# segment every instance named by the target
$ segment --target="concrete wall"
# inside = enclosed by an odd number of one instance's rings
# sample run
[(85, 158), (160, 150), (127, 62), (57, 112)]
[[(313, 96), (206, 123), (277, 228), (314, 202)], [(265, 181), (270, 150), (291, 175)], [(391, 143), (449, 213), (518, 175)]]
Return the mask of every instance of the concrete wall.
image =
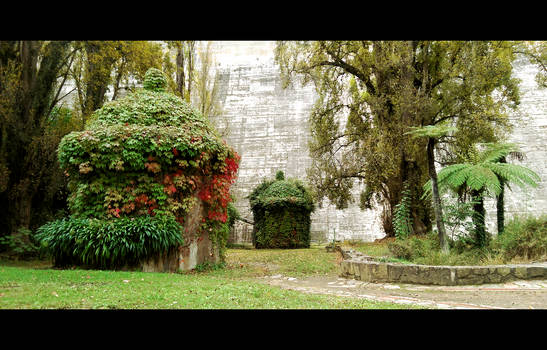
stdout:
[[(273, 178), (278, 170), (284, 171), (286, 177), (296, 177), (305, 181), (307, 168), (311, 163), (307, 146), (310, 137), (307, 120), (316, 98), (313, 86), (300, 87), (297, 83), (293, 88), (282, 89), (278, 66), (274, 63), (274, 52), (275, 42), (261, 41), (246, 41), (232, 42), (214, 42), (213, 50), (221, 82), (220, 90), (224, 112), (218, 123), (220, 129), (225, 127), (224, 121), (229, 120), (226, 141), (235, 148), (242, 158), (237, 181), (233, 188), (233, 193), (237, 199), (235, 205), (243, 216), (253, 220), (247, 197), (263, 178)], [(326, 201), (323, 208), (318, 208), (312, 215), (312, 241), (324, 241), (331, 238), (335, 230), (337, 239), (359, 239), (369, 241), (383, 237), (378, 210), (361, 211), (357, 206), (359, 191), (355, 193), (356, 203), (345, 210), (337, 210)], [(238, 222), (232, 242), (250, 242), (252, 229), (250, 225)]]
[[(540, 176), (541, 180), (538, 187), (534, 189), (530, 188), (523, 190), (516, 186), (512, 186), (510, 191), (506, 191), (505, 203), (506, 215), (506, 221), (515, 216), (547, 214), (547, 89), (538, 89), (535, 79), (538, 69), (522, 58), (514, 61), (514, 76), (520, 79), (521, 101), (518, 112), (510, 116), (514, 127), (508, 141), (518, 143), (526, 158), (522, 161), (513, 160), (509, 162), (525, 166), (533, 170)], [(497, 232), (495, 201), (490, 199), (486, 202), (487, 222), (489, 232)]]
[[(278, 170), (283, 170), (288, 177), (295, 177), (305, 180), (306, 169), (311, 163), (307, 147), (309, 136), (307, 119), (317, 96), (312, 86), (301, 87), (297, 83), (293, 88), (282, 89), (278, 67), (274, 61), (274, 41), (222, 41), (214, 43), (213, 47), (217, 70), (220, 74), (221, 84), (220, 90), (224, 111), (218, 127), (225, 127), (222, 121), (229, 120), (227, 140), (242, 156), (238, 179), (232, 190), (237, 199), (235, 204), (243, 216), (252, 219), (247, 196), (263, 178), (272, 178)], [(521, 164), (535, 170), (543, 180), (538, 188), (524, 192), (517, 187), (511, 192), (507, 191), (506, 206), (508, 219), (514, 215), (531, 214), (538, 215), (547, 212), (547, 90), (538, 90), (534, 79), (537, 69), (522, 59), (515, 62), (515, 76), (521, 79), (522, 102), (519, 112), (510, 116), (516, 127), (509, 141), (520, 143), (527, 157)], [(356, 239), (372, 241), (385, 235), (381, 227), (380, 210), (359, 210), (358, 205), (359, 186), (354, 193), (356, 202), (346, 210), (337, 210), (326, 201), (324, 206), (312, 215), (312, 241), (332, 240), (334, 230), (338, 239)], [(250, 242), (251, 225), (238, 222), (232, 242)], [(496, 232), (495, 202), (490, 199), (487, 203), (489, 231)]]

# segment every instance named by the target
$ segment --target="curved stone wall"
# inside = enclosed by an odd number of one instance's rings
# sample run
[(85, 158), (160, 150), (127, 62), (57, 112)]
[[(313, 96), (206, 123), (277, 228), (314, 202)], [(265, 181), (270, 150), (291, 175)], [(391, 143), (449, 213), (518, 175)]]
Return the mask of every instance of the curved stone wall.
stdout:
[(339, 249), (344, 259), (340, 264), (341, 272), (339, 276), (369, 282), (406, 283), (432, 285), (473, 285), (493, 283), (502, 283), (515, 280), (540, 279), (547, 279), (547, 263), (540, 264), (518, 265), (467, 266), (437, 266), (393, 263), (378, 262), (369, 257), (354, 251), (343, 251)]

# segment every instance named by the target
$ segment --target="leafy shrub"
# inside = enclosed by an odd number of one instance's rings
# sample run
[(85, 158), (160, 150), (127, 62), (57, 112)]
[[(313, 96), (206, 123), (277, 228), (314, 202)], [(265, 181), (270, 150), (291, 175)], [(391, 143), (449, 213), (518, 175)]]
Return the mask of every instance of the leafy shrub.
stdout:
[(395, 258), (402, 259), (415, 264), (434, 265), (485, 265), (502, 264), (512, 261), (523, 262), (537, 260), (543, 260), (547, 258), (547, 223), (546, 216), (539, 218), (513, 219), (507, 226), (509, 230), (492, 240), (489, 246), (483, 247), (477, 247), (472, 236), (461, 236), (450, 242), (450, 250), (448, 254), (441, 252), (438, 240), (433, 233), (424, 237), (412, 236), (406, 239), (399, 239), (388, 243), (388, 249)]
[[(468, 201), (462, 201), (456, 198), (451, 197), (443, 201), (442, 205), (443, 215), (443, 220), (449, 236), (456, 241), (462, 238), (467, 237), (473, 240), (466, 240), (467, 243), (474, 243), (474, 239), (471, 238), (475, 236), (474, 232), (475, 228), (471, 219), (474, 214), (473, 206), (479, 202), (475, 198)], [(467, 235), (461, 233), (471, 233)]]
[(547, 214), (537, 218), (531, 216), (523, 218), (515, 217), (506, 224), (503, 234), (497, 236), (492, 242), (492, 249), (502, 256), (507, 260), (517, 258), (529, 260), (539, 260), (547, 258)]
[(436, 234), (430, 234), (424, 237), (412, 236), (406, 239), (401, 240), (397, 240), (388, 244), (388, 248), (395, 258), (403, 259), (414, 264), (433, 265), (481, 265), (488, 255), (488, 251), (484, 249), (478, 249), (474, 246), (468, 249), (451, 249), (448, 254), (442, 252)]
[(430, 251), (438, 247), (438, 243), (436, 238), (433, 234), (425, 237), (411, 236), (405, 239), (398, 239), (388, 244), (388, 248), (393, 255), (397, 258), (413, 261), (418, 258), (422, 258), (428, 255)]
[(38, 229), (36, 237), (41, 243), (41, 248), (53, 257), (56, 266), (80, 265), (96, 268), (112, 268), (137, 265), (144, 260), (157, 254), (166, 252), (183, 244), (182, 231), (182, 226), (171, 217), (161, 217), (141, 216), (133, 218), (121, 218), (114, 220), (85, 219), (72, 217), (53, 221), (42, 226)]
[(145, 77), (143, 85), (145, 89), (153, 91), (163, 91), (167, 85), (167, 81), (161, 70), (155, 68), (151, 68), (145, 73)]
[(28, 229), (24, 228), (20, 228), (16, 234), (0, 237), (0, 247), (5, 249), (12, 253), (14, 253), (19, 257), (25, 259), (33, 258), (39, 255), (39, 245), (37, 245), (36, 240), (33, 236), (32, 231)]
[(413, 256), (413, 252), (410, 245), (410, 239), (406, 239), (402, 240), (396, 240), (392, 242), (388, 243), (388, 248), (391, 253), (397, 258), (405, 259), (410, 261), (411, 260)]

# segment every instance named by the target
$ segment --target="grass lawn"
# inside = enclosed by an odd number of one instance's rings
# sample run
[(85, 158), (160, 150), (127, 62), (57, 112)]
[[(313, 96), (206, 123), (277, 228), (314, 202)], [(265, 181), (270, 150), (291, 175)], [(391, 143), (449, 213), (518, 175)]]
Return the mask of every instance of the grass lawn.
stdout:
[(0, 309), (407, 309), (411, 306), (375, 302), (353, 298), (306, 294), (260, 283), (256, 277), (274, 274), (301, 277), (316, 274), (337, 274), (336, 254), (328, 253), (321, 246), (308, 249), (280, 250), (228, 249), (226, 268), (200, 272), (178, 273), (154, 273), (73, 269), (53, 269), (49, 263), (44, 261), (26, 262), (0, 261)]

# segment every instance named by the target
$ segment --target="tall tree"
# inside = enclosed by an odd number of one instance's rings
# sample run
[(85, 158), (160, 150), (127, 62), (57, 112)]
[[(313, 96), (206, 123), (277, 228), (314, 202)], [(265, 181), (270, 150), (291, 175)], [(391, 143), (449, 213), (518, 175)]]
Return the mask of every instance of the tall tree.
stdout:
[(176, 58), (175, 59), (175, 82), (170, 84), (174, 93), (183, 98), (186, 102), (190, 103), (190, 100), (194, 83), (195, 69), (196, 41), (168, 41), (167, 43), (169, 50), (174, 50)]
[(547, 88), (547, 41), (527, 41), (523, 42), (520, 42), (515, 45), (514, 52), (520, 54), (524, 55), (532, 64), (536, 65), (538, 69), (538, 73), (536, 75), (536, 80), (538, 87), (543, 88)]
[(78, 49), (77, 57), (71, 68), (70, 78), (74, 81), (77, 94), (76, 110), (81, 114), (82, 127), (93, 111), (101, 107), (108, 98), (107, 92), (112, 92), (111, 100), (117, 99), (124, 83), (126, 89), (131, 90), (132, 83), (142, 82), (146, 70), (150, 68), (161, 68), (162, 60), (162, 48), (160, 44), (146, 41), (86, 41), (84, 42), (74, 42), (74, 47)]
[[(300, 76), (303, 84), (313, 82), (318, 93), (318, 100), (310, 116), (312, 165), (309, 177), (320, 196), (326, 196), (341, 209), (351, 200), (351, 189), (356, 178), (366, 185), (361, 197), (365, 206), (373, 198), (384, 205), (384, 230), (388, 236), (393, 235), (392, 223), (393, 209), (400, 201), (403, 183), (409, 183), (412, 190), (412, 212), (414, 225), (430, 227), (428, 203), (420, 200), (423, 184), (427, 181), (433, 152), (443, 147), (446, 151), (440, 161), (453, 161), (474, 143), (496, 141), (509, 126), (507, 110), (518, 103), (517, 81), (511, 77), (513, 54), (511, 44), (503, 42), (355, 41), (279, 42), (276, 48), (276, 60), (280, 65), (282, 77), (287, 85)], [(432, 139), (416, 139), (404, 134), (412, 127), (433, 126), (445, 121), (459, 129), (445, 146)]]
[(225, 118), (220, 124), (220, 118), (222, 118), (223, 111), (221, 102), (219, 98), (219, 72), (213, 70), (215, 63), (211, 46), (213, 44), (209, 41), (199, 47), (198, 54), (198, 58), (195, 81), (195, 93), (192, 99), (194, 105), (202, 114), (210, 119), (215, 125), (221, 136), (226, 136), (229, 131), (229, 124)]
[(119, 41), (117, 48), (118, 53), (116, 62), (114, 64), (112, 84), (113, 85), (112, 100), (117, 99), (120, 91), (124, 88), (127, 90), (133, 89), (135, 83), (143, 81), (146, 71), (150, 68), (154, 68), (161, 69), (162, 65), (163, 48), (160, 43), (147, 41)]
[(0, 220), (3, 234), (15, 234), (20, 227), (27, 228), (31, 225), (31, 215), (34, 201), (45, 184), (52, 162), (55, 162), (55, 142), (48, 130), (48, 117), (55, 99), (62, 70), (69, 61), (70, 43), (65, 41), (42, 42), (38, 41), (18, 41), (14, 42), (0, 42), (0, 109), (1, 115), (0, 124), (0, 169), (5, 177), (0, 187), (0, 203), (4, 209), (0, 214)]

